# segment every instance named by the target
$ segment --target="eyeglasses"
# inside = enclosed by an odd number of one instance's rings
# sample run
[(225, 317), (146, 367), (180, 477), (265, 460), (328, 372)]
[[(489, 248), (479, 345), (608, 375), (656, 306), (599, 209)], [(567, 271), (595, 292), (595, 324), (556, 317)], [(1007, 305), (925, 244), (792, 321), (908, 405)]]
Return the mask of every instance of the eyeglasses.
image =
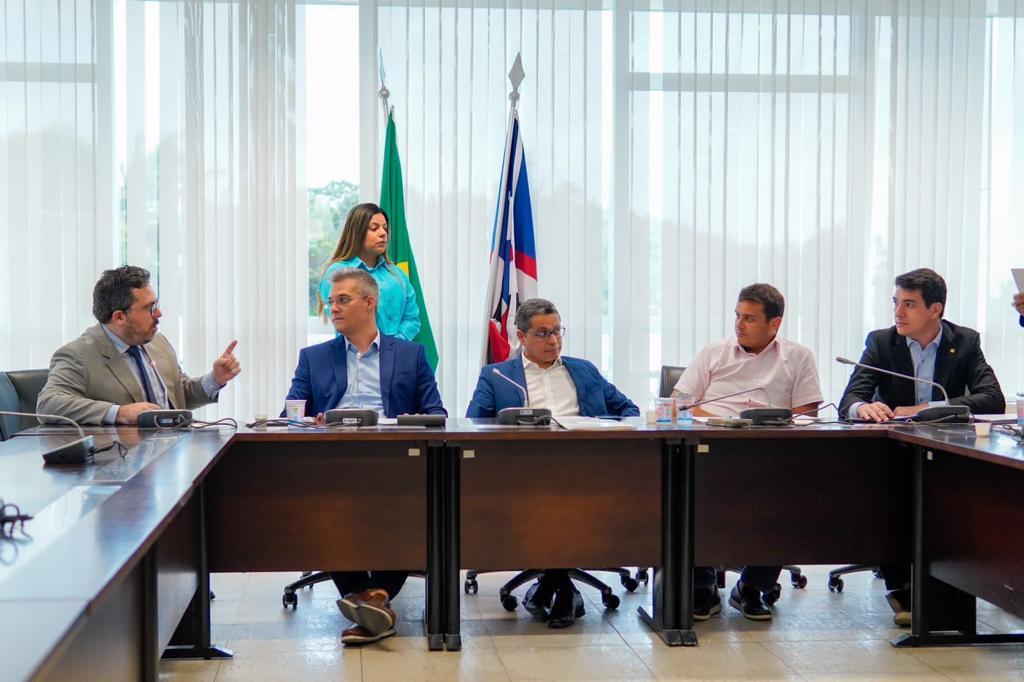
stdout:
[(554, 337), (560, 339), (565, 335), (566, 329), (563, 325), (550, 330), (543, 329), (529, 332), (528, 333), (538, 339), (543, 341), (553, 336)]
[(126, 313), (132, 310), (136, 310), (148, 312), (150, 316), (155, 316), (155, 312), (161, 308), (158, 300), (149, 305), (137, 308), (133, 308), (132, 306), (122, 309)]
[(336, 304), (342, 307), (345, 307), (351, 304), (354, 300), (368, 298), (365, 296), (356, 296), (354, 297), (345, 295), (338, 298), (329, 297), (326, 302), (329, 308)]
[(21, 513), (19, 507), (12, 503), (6, 503), (0, 498), (0, 536), (9, 538), (13, 535), (16, 529), (24, 533), (24, 522), (33, 518), (31, 515)]

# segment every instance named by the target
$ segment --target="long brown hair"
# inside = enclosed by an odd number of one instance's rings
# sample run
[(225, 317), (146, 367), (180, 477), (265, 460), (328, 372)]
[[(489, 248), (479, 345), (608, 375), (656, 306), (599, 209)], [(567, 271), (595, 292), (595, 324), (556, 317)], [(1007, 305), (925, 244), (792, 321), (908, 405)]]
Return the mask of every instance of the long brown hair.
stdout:
[[(387, 226), (390, 240), (390, 220), (386, 212), (376, 204), (367, 202), (356, 205), (350, 211), (348, 215), (337, 245), (329, 260), (324, 265), (319, 275), (322, 280), (328, 268), (336, 262), (351, 259), (359, 254), (365, 242), (365, 238), (370, 221), (376, 214), (383, 214)], [(326, 321), (325, 303), (317, 286), (317, 314)], [(386, 264), (390, 267), (391, 263), (386, 252), (382, 255)]]

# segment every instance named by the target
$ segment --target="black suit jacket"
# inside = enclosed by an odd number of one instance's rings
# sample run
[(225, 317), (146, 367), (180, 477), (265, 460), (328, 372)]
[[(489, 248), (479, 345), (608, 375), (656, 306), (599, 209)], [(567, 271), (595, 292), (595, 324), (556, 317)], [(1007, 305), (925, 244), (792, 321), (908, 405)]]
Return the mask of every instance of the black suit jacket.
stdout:
[[(1005, 411), (1005, 399), (995, 374), (986, 361), (980, 346), (980, 336), (975, 330), (942, 320), (942, 336), (936, 358), (933, 380), (943, 386), (949, 394), (951, 404), (968, 405), (974, 414), (996, 414)], [(892, 408), (916, 405), (915, 382), (856, 367), (851, 376), (840, 403), (840, 415), (845, 417), (852, 403), (880, 401)], [(895, 326), (874, 331), (867, 336), (865, 349), (860, 359), (861, 363), (913, 376), (913, 364), (906, 337), (898, 335)], [(933, 387), (932, 400), (944, 400), (938, 388)]]

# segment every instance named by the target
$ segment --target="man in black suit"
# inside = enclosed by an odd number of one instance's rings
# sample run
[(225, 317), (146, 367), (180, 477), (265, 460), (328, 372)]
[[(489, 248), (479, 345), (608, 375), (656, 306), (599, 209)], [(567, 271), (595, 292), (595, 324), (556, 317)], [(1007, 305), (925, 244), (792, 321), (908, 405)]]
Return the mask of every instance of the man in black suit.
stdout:
[[(936, 382), (944, 387), (949, 395), (951, 404), (966, 405), (976, 414), (1003, 413), (1006, 401), (995, 374), (982, 353), (979, 332), (943, 320), (947, 289), (943, 278), (930, 269), (918, 269), (899, 276), (895, 279), (896, 290), (893, 298), (895, 325), (887, 329), (875, 330), (868, 335), (860, 363)], [(883, 422), (899, 416), (914, 416), (921, 410), (944, 400), (942, 393), (937, 387), (855, 367), (840, 403), (839, 416)], [(894, 620), (900, 626), (910, 626), (910, 567), (906, 565), (880, 566), (888, 590), (887, 599), (895, 613)]]

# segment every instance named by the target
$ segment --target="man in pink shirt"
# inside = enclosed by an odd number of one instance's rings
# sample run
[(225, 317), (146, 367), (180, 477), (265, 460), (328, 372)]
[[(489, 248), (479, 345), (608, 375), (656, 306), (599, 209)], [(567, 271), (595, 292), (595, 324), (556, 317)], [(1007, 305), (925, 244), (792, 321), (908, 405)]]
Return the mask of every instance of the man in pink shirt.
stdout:
[[(676, 384), (673, 395), (688, 394), (695, 402), (712, 401), (693, 410), (697, 416), (738, 416), (741, 410), (759, 407), (783, 407), (792, 409), (794, 413), (814, 413), (822, 400), (816, 364), (811, 349), (777, 336), (783, 318), (784, 297), (774, 286), (758, 283), (746, 287), (740, 292), (735, 309), (735, 336), (711, 343), (700, 351)], [(728, 602), (750, 620), (771, 620), (772, 612), (762, 599), (763, 593), (773, 590), (781, 571), (781, 566), (746, 566), (730, 595)], [(694, 619), (704, 620), (721, 611), (714, 569), (699, 566), (694, 572)], [(750, 391), (730, 398), (714, 400), (717, 396), (725, 396), (741, 391)]]

